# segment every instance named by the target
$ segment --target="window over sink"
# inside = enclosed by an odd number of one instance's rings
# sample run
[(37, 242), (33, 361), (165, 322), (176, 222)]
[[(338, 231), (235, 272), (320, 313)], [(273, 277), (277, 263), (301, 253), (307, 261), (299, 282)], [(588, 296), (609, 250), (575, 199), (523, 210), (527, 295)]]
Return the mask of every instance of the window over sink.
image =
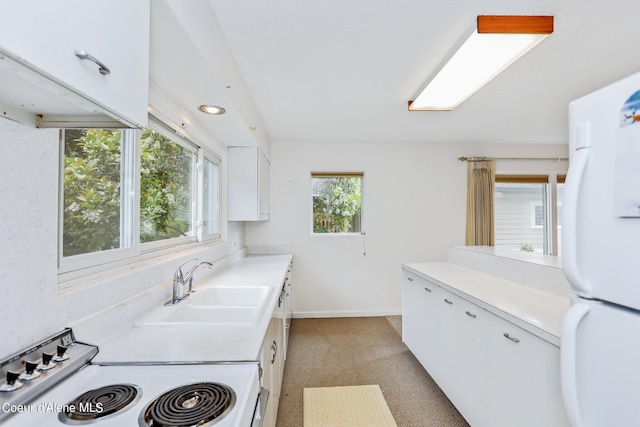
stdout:
[(151, 120), (150, 126), (141, 130), (125, 129), (66, 129), (61, 131), (61, 151), (59, 243), (59, 274), (71, 277), (90, 273), (107, 264), (136, 261), (139, 256), (171, 247), (193, 244), (201, 241), (220, 239), (220, 158), (189, 140), (174, 133), (159, 121)]

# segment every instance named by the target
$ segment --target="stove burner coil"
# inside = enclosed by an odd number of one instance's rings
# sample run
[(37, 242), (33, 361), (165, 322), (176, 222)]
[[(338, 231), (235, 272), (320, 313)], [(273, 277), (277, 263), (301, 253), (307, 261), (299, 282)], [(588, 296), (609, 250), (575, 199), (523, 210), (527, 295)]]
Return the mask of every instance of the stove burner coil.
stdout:
[(229, 387), (220, 383), (202, 382), (185, 385), (172, 389), (157, 397), (144, 408), (139, 417), (139, 426), (144, 427), (178, 427), (211, 425), (224, 417), (234, 406), (236, 399), (234, 391)]
[(59, 413), (58, 419), (65, 424), (87, 424), (110, 416), (128, 409), (137, 403), (142, 396), (142, 390), (138, 386), (131, 384), (114, 384), (87, 391), (68, 403), (65, 407), (67, 411)]

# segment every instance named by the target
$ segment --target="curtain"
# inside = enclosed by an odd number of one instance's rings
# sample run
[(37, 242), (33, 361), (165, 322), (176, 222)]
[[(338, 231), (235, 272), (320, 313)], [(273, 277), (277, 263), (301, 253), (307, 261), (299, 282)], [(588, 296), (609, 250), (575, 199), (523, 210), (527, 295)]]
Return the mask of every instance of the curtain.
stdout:
[(467, 167), (467, 211), (466, 234), (465, 244), (472, 246), (494, 246), (494, 199), (495, 177), (495, 161), (487, 158), (473, 158), (468, 160)]

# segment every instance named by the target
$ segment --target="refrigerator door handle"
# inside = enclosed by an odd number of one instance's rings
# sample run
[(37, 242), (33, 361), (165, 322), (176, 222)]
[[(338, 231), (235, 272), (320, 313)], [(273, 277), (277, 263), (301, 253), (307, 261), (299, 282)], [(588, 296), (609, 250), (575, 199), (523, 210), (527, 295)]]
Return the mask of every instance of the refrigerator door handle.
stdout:
[(566, 411), (570, 422), (573, 427), (583, 427), (578, 400), (577, 373), (577, 334), (578, 328), (581, 322), (590, 311), (590, 306), (577, 302), (571, 307), (563, 321), (561, 349), (561, 388)]
[[(563, 234), (562, 238), (563, 246), (562, 261), (564, 272), (570, 283), (576, 290), (586, 292), (586, 284), (583, 280), (578, 269), (577, 256), (577, 251), (578, 247), (577, 238), (578, 199), (582, 180), (587, 162), (589, 157), (590, 149), (588, 145), (580, 148), (575, 151), (567, 176), (564, 196), (563, 229)], [(577, 139), (588, 139), (590, 130), (589, 123), (584, 123), (576, 129)]]

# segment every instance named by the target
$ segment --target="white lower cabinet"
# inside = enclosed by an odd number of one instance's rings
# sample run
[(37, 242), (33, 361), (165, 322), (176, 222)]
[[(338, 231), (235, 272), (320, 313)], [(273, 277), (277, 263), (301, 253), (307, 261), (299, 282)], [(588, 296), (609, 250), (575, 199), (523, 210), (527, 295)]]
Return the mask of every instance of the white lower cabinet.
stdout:
[(440, 370), (438, 382), (449, 398), (472, 426), (480, 426), (484, 424), (484, 408), (486, 396), (485, 390), (486, 378), (486, 351), (485, 328), (488, 312), (449, 292), (437, 287), (443, 294), (440, 314)]
[(438, 371), (437, 367), (439, 351), (438, 327), (439, 317), (430, 315), (437, 307), (438, 298), (437, 296), (439, 288), (435, 286), (428, 286), (425, 280), (405, 270), (404, 277), (406, 285), (403, 294), (403, 323), (402, 327), (404, 340), (407, 345), (430, 373)]
[(280, 298), (276, 302), (273, 308), (273, 314), (262, 344), (260, 356), (260, 365), (262, 369), (262, 387), (270, 391), (262, 426), (265, 427), (275, 427), (284, 372), (286, 356), (285, 354), (288, 336), (288, 327), (291, 318), (290, 299), (292, 291), (290, 276), (291, 270), (290, 266), (287, 276), (281, 288)]
[(273, 316), (263, 342), (261, 351), (260, 364), (262, 371), (262, 387), (269, 391), (268, 401), (263, 420), (263, 427), (274, 427), (276, 422), (284, 365), (281, 357), (282, 351), (282, 346), (281, 342), (282, 334), (282, 318)]
[(487, 319), (487, 389), (486, 414), (487, 424), (496, 427), (511, 427), (568, 426), (561, 395), (560, 382), (560, 361), (559, 348), (513, 324), (490, 313)]
[(403, 340), (467, 421), (474, 427), (522, 427), (533, 426), (555, 427), (568, 426), (560, 393), (559, 348), (467, 300), (409, 271), (403, 270)]

